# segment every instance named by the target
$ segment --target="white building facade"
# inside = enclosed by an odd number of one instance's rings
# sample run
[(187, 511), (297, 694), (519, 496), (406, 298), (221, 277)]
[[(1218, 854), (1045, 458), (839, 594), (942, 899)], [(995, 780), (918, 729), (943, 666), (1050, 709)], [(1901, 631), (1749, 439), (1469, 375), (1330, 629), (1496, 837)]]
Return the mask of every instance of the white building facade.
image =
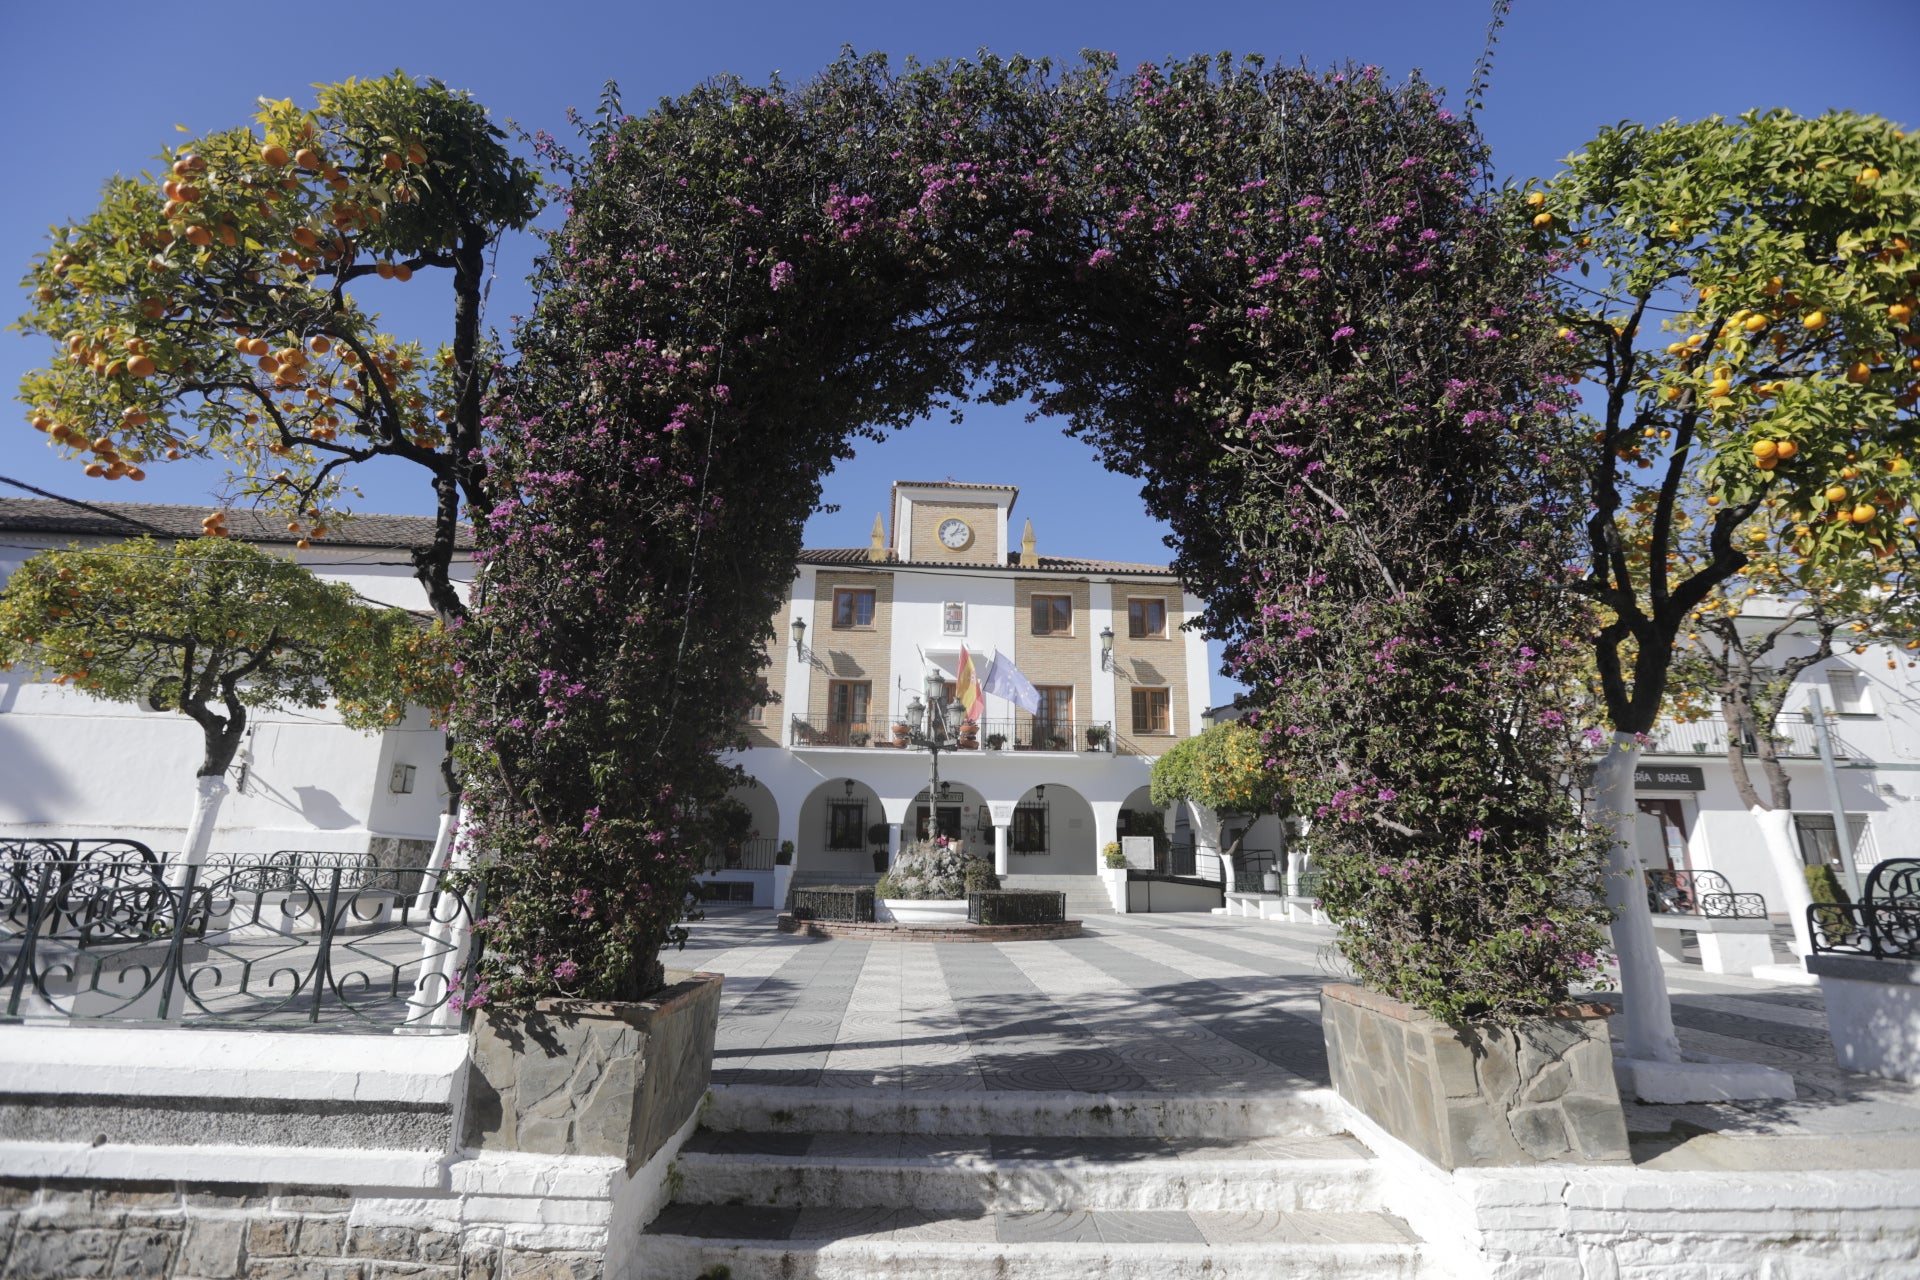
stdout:
[[(753, 781), (735, 794), (753, 815), (753, 837), (709, 875), (718, 894), (775, 906), (788, 883), (854, 883), (875, 879), (901, 845), (934, 830), (960, 839), (1004, 875), (1096, 879), (1106, 844), (1166, 824), (1147, 796), (1152, 762), (1173, 743), (1199, 732), (1210, 686), (1204, 635), (1182, 627), (1201, 608), (1167, 567), (1038, 555), (1029, 524), (1017, 545), (1012, 536), (1017, 490), (1007, 485), (901, 482), (868, 548), (804, 551), (775, 629), (784, 642), (762, 671), (769, 700), (749, 729), (749, 747), (734, 756)], [(990, 694), (975, 727), (939, 760), (941, 789), (932, 791), (929, 753), (907, 743), (905, 712), (933, 672), (950, 687), (958, 682), (963, 649), (981, 677), (996, 657), (1017, 666), (1041, 698), (1037, 713)]]
[[(424, 865), (447, 797), (441, 774), (445, 737), (419, 710), (381, 734), (348, 729), (330, 707), (250, 713), (247, 739), (228, 779), (230, 788), (210, 846), (215, 853), (370, 852), (387, 865)], [(106, 702), (14, 668), (0, 670), (0, 836), (118, 837), (139, 840), (157, 852), (178, 850), (190, 815), (195, 770), (203, 754), (203, 733), (187, 716), (138, 704)], [(368, 600), (425, 613), (425, 593), (414, 578), (409, 552), (430, 540), (431, 521), (423, 517), (365, 516), (342, 522), (327, 541), (301, 551), (282, 527), (255, 513), (231, 512), (233, 536), (292, 556), (325, 580), (345, 583)], [(200, 536), (201, 507), (133, 503), (91, 504), (92, 511), (50, 500), (0, 498), (0, 582), (29, 557), (45, 549), (121, 541), (148, 531), (183, 538)], [(465, 582), (470, 570), (464, 530), (454, 577)]]

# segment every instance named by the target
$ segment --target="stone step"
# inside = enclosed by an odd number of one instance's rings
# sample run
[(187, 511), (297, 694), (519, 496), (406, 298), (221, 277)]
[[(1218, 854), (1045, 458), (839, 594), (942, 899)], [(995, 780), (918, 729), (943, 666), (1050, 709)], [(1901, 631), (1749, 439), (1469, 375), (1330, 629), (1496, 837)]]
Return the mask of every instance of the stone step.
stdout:
[(1249, 1212), (1253, 1211), (1356, 1212), (1379, 1206), (1377, 1161), (1351, 1136), (1218, 1139), (908, 1135), (844, 1133), (749, 1133), (700, 1130), (681, 1148), (676, 1198), (687, 1204), (734, 1204), (811, 1208), (850, 1204), (960, 1214), (1044, 1210)]
[(1333, 1090), (1316, 1088), (1249, 1094), (1108, 1094), (1026, 1091), (913, 1091), (890, 1094), (867, 1089), (838, 1090), (800, 1086), (719, 1085), (712, 1088), (700, 1117), (705, 1128), (727, 1132), (910, 1134), (1196, 1138), (1225, 1139), (1272, 1137), (1330, 1136), (1344, 1132), (1343, 1107)]
[(1424, 1250), (1402, 1220), (1377, 1213), (1031, 1211), (965, 1215), (871, 1206), (811, 1209), (673, 1203), (648, 1227), (640, 1256), (644, 1274), (668, 1277), (727, 1276), (729, 1280), (897, 1280), (901, 1275), (930, 1280), (990, 1277), (994, 1280), (1258, 1280), (1411, 1279), (1421, 1274)]

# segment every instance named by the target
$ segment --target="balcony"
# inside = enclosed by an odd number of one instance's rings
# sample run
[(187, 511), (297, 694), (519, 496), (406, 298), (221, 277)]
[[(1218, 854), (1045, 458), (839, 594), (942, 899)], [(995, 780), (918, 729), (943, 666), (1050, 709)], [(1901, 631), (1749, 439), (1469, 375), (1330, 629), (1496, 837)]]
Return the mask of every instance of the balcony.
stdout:
[[(1727, 729), (1724, 722), (1716, 718), (1683, 724), (1663, 720), (1653, 729), (1645, 755), (1725, 757), (1727, 751)], [(1814, 726), (1793, 713), (1788, 713), (1776, 724), (1775, 741), (1777, 754), (1782, 758), (1817, 759), (1819, 755)], [(1836, 759), (1866, 759), (1865, 753), (1849, 745), (1831, 722), (1829, 726)], [(1745, 753), (1750, 758), (1757, 754), (1757, 747), (1748, 742)]]
[[(987, 719), (963, 732), (958, 750), (1042, 751), (1064, 753), (1113, 752), (1114, 738), (1110, 722), (1076, 721), (1050, 721), (1021, 716), (1010, 719)], [(791, 719), (791, 742), (794, 748), (908, 749), (904, 722), (895, 717), (871, 717), (865, 720), (815, 719), (795, 715)]]

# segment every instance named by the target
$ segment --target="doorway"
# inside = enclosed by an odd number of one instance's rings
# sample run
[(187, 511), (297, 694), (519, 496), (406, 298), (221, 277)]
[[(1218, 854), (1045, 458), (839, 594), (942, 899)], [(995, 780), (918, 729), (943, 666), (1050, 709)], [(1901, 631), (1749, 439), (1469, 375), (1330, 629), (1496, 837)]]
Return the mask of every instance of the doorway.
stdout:
[(1689, 871), (1687, 824), (1682, 800), (1667, 798), (1641, 798), (1637, 800), (1638, 812), (1636, 843), (1639, 856), (1645, 866), (1652, 870)]

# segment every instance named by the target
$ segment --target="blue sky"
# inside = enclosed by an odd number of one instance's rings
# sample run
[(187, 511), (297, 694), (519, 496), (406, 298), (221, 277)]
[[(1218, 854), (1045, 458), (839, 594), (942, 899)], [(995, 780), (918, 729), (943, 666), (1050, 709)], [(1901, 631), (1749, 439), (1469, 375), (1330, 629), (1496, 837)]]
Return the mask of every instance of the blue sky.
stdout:
[[(108, 1), (85, 6), (9, 4), (0, 20), (0, 116), (13, 122), (0, 147), (12, 190), (0, 206), (0, 258), (21, 273), (51, 224), (86, 213), (107, 175), (143, 169), (181, 123), (198, 132), (244, 121), (259, 94), (310, 101), (309, 84), (401, 68), (471, 90), (498, 115), (564, 135), (567, 107), (592, 108), (606, 79), (619, 81), (628, 110), (639, 110), (719, 72), (804, 79), (847, 46), (927, 59), (992, 51), (1072, 58), (1084, 47), (1114, 51), (1126, 63), (1226, 50), (1321, 66), (1349, 59), (1378, 64), (1391, 76), (1417, 67), (1459, 101), (1482, 45), (1490, 8), (1483, 2), (1380, 0), (1362, 4), (1054, 2), (890, 3), (502, 3), (340, 2), (306, 10)], [(1517, 0), (1500, 42), (1483, 124), (1503, 176), (1548, 175), (1600, 127), (1623, 119), (1659, 121), (1781, 105), (1808, 114), (1835, 107), (1874, 112), (1920, 127), (1920, 97), (1911, 62), (1920, 44), (1920, 0), (1760, 0), (1707, 12), (1638, 0), (1579, 6), (1562, 0)], [(1163, 529), (1146, 517), (1131, 481), (1103, 470), (1086, 447), (1018, 410), (977, 406), (958, 427), (941, 417), (865, 447), (828, 479), (826, 500), (841, 507), (810, 522), (810, 545), (862, 545), (893, 478), (1014, 482), (1043, 553), (1164, 561)], [(219, 474), (202, 464), (157, 465), (143, 485), (86, 481), (72, 464), (58, 465), (15, 403), (0, 421), (0, 473), (78, 498), (209, 502)], [(425, 275), (384, 310), (394, 330), (439, 339), (449, 295)], [(424, 510), (428, 494), (418, 473), (398, 464), (363, 477), (367, 510)], [(530, 241), (502, 253), (488, 318), (503, 328), (526, 306)], [(0, 378), (10, 391), (48, 349), (13, 332), (0, 334)]]

